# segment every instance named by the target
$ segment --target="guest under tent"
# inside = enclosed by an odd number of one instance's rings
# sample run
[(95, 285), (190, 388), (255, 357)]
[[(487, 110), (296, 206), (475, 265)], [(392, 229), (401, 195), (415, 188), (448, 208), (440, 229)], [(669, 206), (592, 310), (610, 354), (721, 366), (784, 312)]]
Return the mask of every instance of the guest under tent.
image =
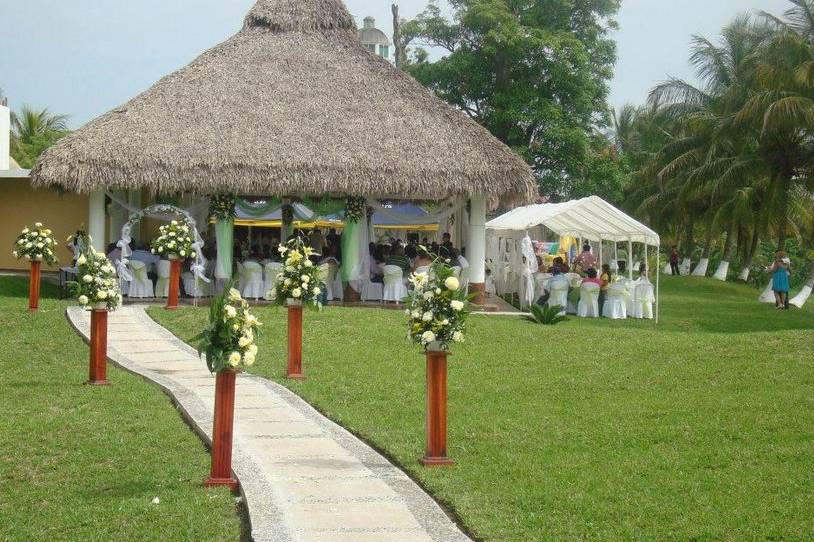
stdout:
[[(575, 271), (587, 271), (589, 267), (600, 273), (604, 263), (619, 278), (626, 270), (629, 289), (635, 289), (634, 271), (640, 271), (640, 282), (649, 282), (651, 246), (655, 252), (655, 320), (659, 315), (659, 295), (660, 239), (658, 234), (597, 196), (560, 203), (539, 204), (516, 208), (487, 223), (487, 261), (497, 293), (519, 293), (521, 307), (535, 302), (544, 282), (551, 277), (538, 268), (543, 256), (561, 254), (563, 242), (571, 238), (579, 240), (578, 246), (587, 248), (585, 256), (579, 255), (573, 260), (578, 268), (583, 260), (590, 263)], [(633, 263), (634, 243), (643, 245), (643, 263)], [(572, 290), (584, 278), (571, 272)], [(628, 308), (637, 309), (634, 290)], [(559, 267), (554, 273), (571, 270)], [(572, 260), (563, 258), (562, 264), (567, 265)], [(550, 243), (552, 235), (558, 240)], [(645, 318), (649, 314), (644, 308)], [(576, 302), (572, 308), (575, 313)]]

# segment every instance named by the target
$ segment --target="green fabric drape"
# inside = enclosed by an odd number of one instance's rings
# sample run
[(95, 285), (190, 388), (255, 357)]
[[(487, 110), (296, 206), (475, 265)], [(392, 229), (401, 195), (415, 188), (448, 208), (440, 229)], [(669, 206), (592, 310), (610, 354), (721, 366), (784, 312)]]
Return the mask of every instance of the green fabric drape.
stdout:
[(250, 203), (241, 198), (236, 198), (235, 203), (235, 207), (247, 215), (256, 218), (262, 217), (269, 213), (274, 211), (282, 205), (282, 201), (279, 199), (270, 199), (265, 205), (258, 205)]
[(342, 281), (346, 283), (351, 279), (354, 272), (355, 262), (358, 262), (360, 258), (359, 249), (359, 237), (361, 234), (361, 227), (366, 227), (367, 224), (346, 222), (344, 230), (341, 238), (342, 250), (342, 264), (341, 268), (342, 274)]
[(218, 219), (215, 224), (217, 252), (216, 268), (215, 277), (221, 279), (228, 279), (232, 277), (233, 261), (234, 231), (234, 220), (231, 219), (227, 220)]

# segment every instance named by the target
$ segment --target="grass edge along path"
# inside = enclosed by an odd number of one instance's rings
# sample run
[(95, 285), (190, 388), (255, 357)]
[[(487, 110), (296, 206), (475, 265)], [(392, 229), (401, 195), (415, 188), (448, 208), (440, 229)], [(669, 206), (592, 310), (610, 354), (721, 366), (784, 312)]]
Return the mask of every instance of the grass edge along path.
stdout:
[[(449, 365), (450, 453), (457, 463), (453, 469), (427, 470), (417, 464), (423, 451), (424, 365), (422, 353), (404, 341), (403, 315), (390, 310), (333, 308), (305, 315), (305, 382), (285, 380), (285, 310), (256, 309), (264, 324), (255, 372), (284, 384), (334, 420), (382, 450), (442, 502), (447, 503), (475, 535), (493, 541), (642, 539), (807, 540), (814, 536), (814, 356), (812, 307), (782, 313), (755, 301), (759, 292), (746, 286), (688, 277), (665, 279), (662, 294), (662, 322), (572, 319), (553, 328), (531, 324), (517, 318), (473, 316), (467, 343), (456, 348)], [(153, 309), (150, 315), (188, 341), (206, 317), (205, 309), (183, 309), (174, 313)]]
[(162, 389), (110, 364), (108, 370), (109, 388), (82, 385), (87, 378), (88, 347), (65, 319), (65, 309), (71, 301), (56, 299), (56, 288), (44, 282), (39, 312), (27, 312), (27, 279), (0, 276), (0, 385), (4, 406), (0, 426), (0, 539), (13, 541), (46, 540), (173, 540), (232, 541), (247, 537), (247, 526), (229, 490), (206, 490), (201, 484), (209, 469), (209, 452), (195, 433), (187, 426)]

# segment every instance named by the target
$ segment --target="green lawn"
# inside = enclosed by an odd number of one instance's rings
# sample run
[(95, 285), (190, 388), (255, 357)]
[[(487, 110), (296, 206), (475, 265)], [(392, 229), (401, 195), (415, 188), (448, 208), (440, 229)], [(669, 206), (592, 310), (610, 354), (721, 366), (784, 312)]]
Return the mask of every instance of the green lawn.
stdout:
[[(109, 367), (110, 387), (83, 386), (82, 382), (87, 379), (88, 348), (68, 325), (64, 312), (68, 302), (57, 300), (55, 288), (45, 283), (39, 313), (27, 312), (27, 279), (0, 277), (0, 475), (0, 541), (119, 541), (193, 540), (207, 541), (240, 540), (242, 524), (232, 495), (226, 490), (205, 490), (201, 484), (209, 469), (209, 454), (197, 436), (187, 427), (167, 397), (158, 388), (129, 373)], [(151, 504), (155, 496), (160, 499), (160, 504)]]
[[(383, 450), (458, 515), (472, 534), (491, 541), (582, 540), (812, 540), (814, 529), (814, 310), (776, 312), (771, 306), (756, 304), (757, 290), (707, 279), (669, 278), (663, 281), (662, 323), (571, 320), (552, 329), (513, 318), (473, 316), (467, 344), (457, 348), (450, 364), (450, 452), (457, 464), (450, 470), (425, 470), (416, 462), (423, 452), (424, 370), (422, 354), (404, 340), (403, 314), (396, 311), (330, 308), (321, 313), (305, 313), (305, 382), (284, 381), (285, 312), (263, 307), (257, 311), (265, 325), (255, 372), (284, 383), (335, 420)], [(151, 314), (186, 340), (201, 328), (207, 311), (189, 308), (175, 312), (153, 310)]]

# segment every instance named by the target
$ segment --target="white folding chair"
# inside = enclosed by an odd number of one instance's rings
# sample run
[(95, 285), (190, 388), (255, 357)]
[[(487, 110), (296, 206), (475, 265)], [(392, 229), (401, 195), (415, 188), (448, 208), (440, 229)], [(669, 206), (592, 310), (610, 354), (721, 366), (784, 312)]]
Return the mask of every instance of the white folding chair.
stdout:
[(600, 287), (598, 284), (590, 282), (586, 283), (584, 282), (580, 288), (580, 299), (578, 305), (577, 316), (584, 318), (588, 317), (595, 318), (600, 317), (598, 301), (600, 292)]
[(134, 279), (130, 282), (128, 294), (129, 298), (154, 298), (154, 289), (153, 284), (147, 274), (147, 267), (144, 262), (137, 260), (131, 260), (127, 264)]
[(325, 268), (323, 280), (326, 290), (326, 300), (331, 301), (335, 299), (335, 294), (337, 273), (338, 269), (337, 266), (329, 263), (325, 263), (320, 266)]
[(641, 319), (653, 319), (653, 304), (655, 300), (653, 284), (646, 282), (642, 282), (635, 287), (635, 301), (633, 317)]
[(164, 298), (168, 297), (169, 293), (169, 285), (171, 264), (169, 260), (161, 259), (157, 265), (157, 273), (158, 277), (155, 286), (155, 297)]
[(383, 290), (383, 301), (401, 302), (407, 295), (407, 290), (403, 281), (403, 271), (401, 267), (393, 265), (384, 265)]
[(627, 301), (630, 295), (625, 286), (620, 284), (616, 284), (609, 287), (607, 291), (607, 296), (602, 311), (604, 317), (611, 319), (627, 319)]
[(184, 272), (182, 275), (182, 280), (186, 294), (194, 298), (209, 297), (212, 295), (212, 282), (207, 283), (200, 279), (191, 272)]
[(264, 297), (266, 293), (263, 282), (263, 270), (258, 262), (248, 261), (243, 264), (241, 274), (243, 285), (242, 293), (244, 298), (248, 299), (252, 298), (256, 300)]

